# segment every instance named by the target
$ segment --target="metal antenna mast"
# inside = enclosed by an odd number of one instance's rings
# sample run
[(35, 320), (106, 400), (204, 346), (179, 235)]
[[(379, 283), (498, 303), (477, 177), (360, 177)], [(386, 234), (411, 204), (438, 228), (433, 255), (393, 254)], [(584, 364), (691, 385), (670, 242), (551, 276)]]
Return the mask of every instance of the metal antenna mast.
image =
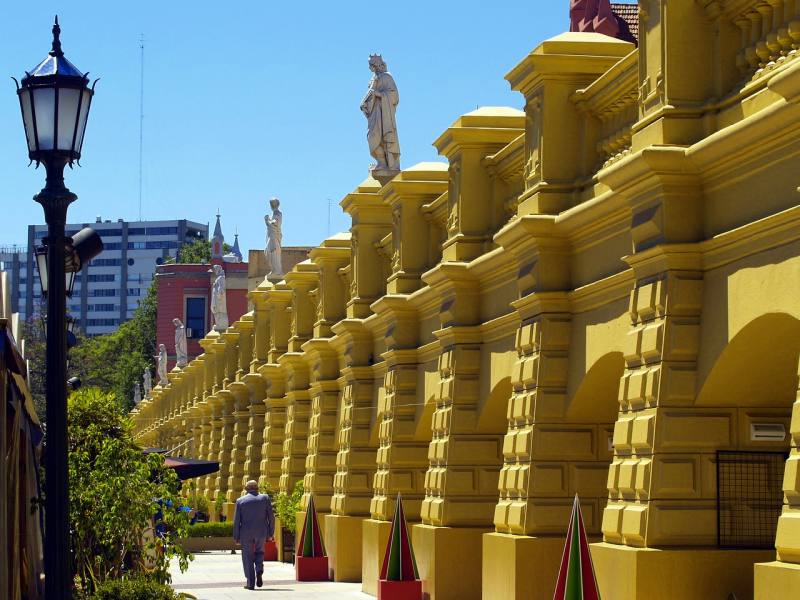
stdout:
[(143, 184), (143, 142), (144, 102), (144, 44), (145, 40), (143, 32), (139, 38), (140, 48), (140, 120), (139, 143), (139, 216), (138, 214), (139, 221), (142, 221), (142, 206)]
[(327, 237), (330, 237), (331, 231), (331, 208), (332, 200), (329, 198), (327, 198), (328, 205), (327, 224)]

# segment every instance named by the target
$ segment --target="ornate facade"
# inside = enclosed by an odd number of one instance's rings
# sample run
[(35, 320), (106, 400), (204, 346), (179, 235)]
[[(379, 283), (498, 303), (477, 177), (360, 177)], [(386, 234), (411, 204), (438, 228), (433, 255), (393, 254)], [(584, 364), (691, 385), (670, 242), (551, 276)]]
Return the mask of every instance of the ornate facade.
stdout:
[[(402, 493), (424, 589), (433, 598), (551, 598), (573, 499), (579, 493), (602, 595), (615, 600), (790, 597), (800, 584), (800, 402), (796, 402), (800, 348), (800, 170), (800, 0), (641, 0), (638, 45), (590, 31), (566, 33), (540, 44), (505, 76), (524, 99), (524, 109), (482, 108), (458, 118), (433, 142), (446, 161), (409, 167), (385, 184), (367, 178), (340, 202), (353, 221), (349, 232), (326, 240), (279, 282), (265, 282), (250, 294), (255, 309), (222, 333), (211, 333), (202, 341), (205, 352), (144, 401), (133, 415), (142, 444), (172, 448), (185, 441), (190, 455), (219, 460), (223, 470), (199, 483), (209, 498), (223, 492), (231, 503), (249, 477), (286, 492), (301, 480), (320, 512), (334, 580), (362, 580), (365, 591), (376, 594), (378, 572), (397, 493)], [(720, 508), (720, 452), (746, 458), (774, 452), (784, 476), (775, 479), (754, 462), (738, 501), (748, 523), (761, 522), (768, 505), (747, 499), (747, 487), (782, 491), (783, 514), (765, 530), (774, 547), (755, 549), (726, 544), (721, 532), (731, 524)]]

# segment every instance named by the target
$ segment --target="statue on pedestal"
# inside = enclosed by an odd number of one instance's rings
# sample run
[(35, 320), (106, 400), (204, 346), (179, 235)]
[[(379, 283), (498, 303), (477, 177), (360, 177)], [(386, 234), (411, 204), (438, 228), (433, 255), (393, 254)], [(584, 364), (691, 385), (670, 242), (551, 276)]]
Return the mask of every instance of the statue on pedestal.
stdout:
[(159, 385), (164, 386), (168, 384), (167, 367), (168, 357), (166, 347), (164, 344), (159, 344), (159, 353), (157, 356), (157, 371), (159, 378)]
[(265, 255), (269, 269), (268, 276), (275, 278), (283, 276), (282, 262), (281, 258), (282, 242), (282, 214), (279, 208), (280, 202), (278, 198), (272, 198), (269, 202), (273, 214), (264, 216), (267, 232), (267, 243), (265, 251)]
[(143, 373), (144, 391), (145, 397), (149, 397), (151, 395), (152, 387), (152, 377), (149, 368), (145, 368)]
[(392, 176), (400, 170), (400, 150), (395, 115), (397, 106), (399, 102), (399, 94), (394, 80), (381, 56), (376, 54), (369, 57), (369, 68), (373, 73), (368, 90), (361, 104), (361, 109), (368, 121), (368, 141), (370, 153), (378, 163), (370, 169), (374, 176)]
[(134, 404), (137, 405), (141, 402), (142, 398), (141, 397), (141, 391), (140, 386), (138, 382), (136, 382), (134, 388)]
[(188, 363), (188, 357), (186, 329), (180, 319), (176, 318), (172, 320), (175, 327), (176, 366), (179, 368), (185, 367)]
[(225, 273), (221, 265), (213, 265), (213, 271), (215, 278), (212, 288), (211, 309), (214, 323), (213, 330), (220, 332), (225, 331), (228, 327), (227, 301), (226, 298), (226, 284)]

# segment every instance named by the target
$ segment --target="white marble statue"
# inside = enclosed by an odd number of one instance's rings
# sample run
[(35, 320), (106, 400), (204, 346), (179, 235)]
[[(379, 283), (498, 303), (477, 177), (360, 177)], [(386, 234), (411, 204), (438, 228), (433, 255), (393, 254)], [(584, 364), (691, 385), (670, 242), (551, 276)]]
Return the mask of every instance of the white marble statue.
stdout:
[(166, 347), (164, 344), (159, 344), (159, 353), (157, 357), (157, 371), (159, 379), (159, 385), (163, 386), (168, 384), (167, 367), (168, 357)]
[(278, 198), (272, 198), (269, 202), (273, 214), (264, 216), (267, 229), (267, 242), (265, 253), (269, 269), (268, 275), (275, 277), (282, 277), (283, 273), (281, 256), (282, 244), (282, 214), (279, 208), (280, 202)]
[(137, 405), (141, 402), (142, 398), (141, 395), (141, 391), (140, 384), (136, 381), (134, 388), (134, 404)]
[(226, 298), (226, 284), (225, 273), (221, 265), (213, 265), (213, 272), (215, 276), (212, 288), (211, 309), (214, 322), (213, 330), (220, 332), (225, 331), (228, 326), (227, 301)]
[(361, 104), (361, 109), (368, 121), (368, 141), (370, 152), (377, 162), (373, 169), (376, 175), (393, 173), (400, 170), (400, 149), (395, 116), (397, 106), (399, 102), (399, 94), (394, 80), (391, 74), (387, 72), (387, 66), (380, 55), (370, 55), (369, 60), (369, 68), (373, 73), (368, 90)]
[(149, 368), (145, 368), (143, 373), (144, 391), (145, 397), (149, 397), (151, 395), (152, 387), (152, 377)]
[(188, 363), (188, 356), (187, 343), (186, 328), (180, 319), (176, 318), (172, 320), (175, 327), (175, 341), (176, 361), (176, 365), (179, 369), (185, 367)]

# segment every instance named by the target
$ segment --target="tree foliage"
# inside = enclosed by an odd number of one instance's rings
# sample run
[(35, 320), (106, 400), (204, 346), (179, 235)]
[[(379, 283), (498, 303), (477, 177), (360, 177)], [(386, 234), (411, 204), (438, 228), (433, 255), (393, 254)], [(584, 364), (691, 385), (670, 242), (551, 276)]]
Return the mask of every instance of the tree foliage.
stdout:
[(113, 392), (120, 401), (122, 408), (128, 410), (133, 407), (134, 385), (142, 382), (142, 375), (145, 368), (153, 370), (156, 350), (156, 313), (157, 305), (155, 281), (151, 286), (135, 311), (132, 319), (120, 326), (118, 330), (110, 334), (85, 339), (70, 351), (71, 373), (81, 378), (83, 385)]
[(296, 529), (296, 515), (300, 510), (301, 501), (304, 490), (302, 481), (297, 481), (290, 495), (280, 491), (274, 498), (275, 513), (280, 520), (282, 526), (294, 533)]
[[(211, 258), (211, 241), (207, 239), (199, 239), (185, 244), (180, 248), (176, 262), (180, 263), (197, 264), (210, 262)], [(231, 249), (230, 245), (223, 243), (223, 253), (228, 253)]]
[(180, 547), (179, 540), (187, 537), (188, 515), (181, 511), (178, 493), (180, 484), (176, 474), (164, 465), (163, 456), (156, 454), (145, 455), (132, 438), (130, 421), (125, 417), (114, 395), (104, 393), (95, 388), (83, 388), (70, 396), (68, 408), (71, 547), (76, 579), (83, 593), (92, 594), (101, 582), (113, 579), (144, 577), (162, 583), (169, 582), (169, 560), (177, 556), (181, 570), (187, 569), (190, 556)]

